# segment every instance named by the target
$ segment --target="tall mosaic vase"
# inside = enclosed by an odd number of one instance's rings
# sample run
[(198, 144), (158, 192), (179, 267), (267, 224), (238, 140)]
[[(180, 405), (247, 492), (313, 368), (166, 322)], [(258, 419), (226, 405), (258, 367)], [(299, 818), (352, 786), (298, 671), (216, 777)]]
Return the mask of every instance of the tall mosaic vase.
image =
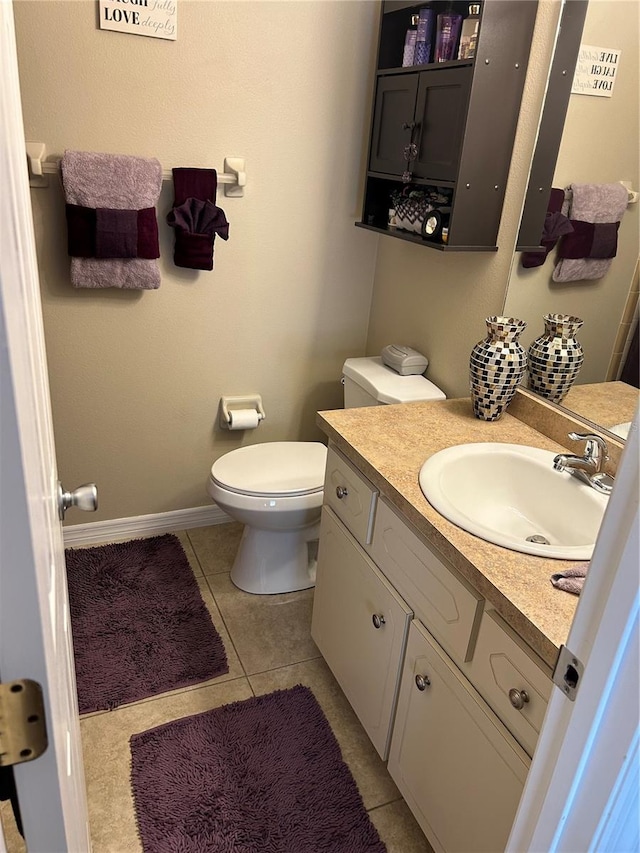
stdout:
[(513, 397), (525, 373), (527, 360), (526, 352), (517, 339), (527, 327), (524, 321), (512, 317), (493, 316), (486, 318), (487, 337), (475, 345), (470, 355), (470, 389), (474, 415), (480, 419), (487, 421), (494, 421), (499, 419)]
[(528, 352), (529, 388), (535, 393), (553, 402), (561, 402), (569, 391), (579, 372), (584, 360), (584, 353), (581, 345), (574, 337), (584, 322), (578, 317), (562, 314), (549, 314), (544, 316), (545, 332), (532, 343)]

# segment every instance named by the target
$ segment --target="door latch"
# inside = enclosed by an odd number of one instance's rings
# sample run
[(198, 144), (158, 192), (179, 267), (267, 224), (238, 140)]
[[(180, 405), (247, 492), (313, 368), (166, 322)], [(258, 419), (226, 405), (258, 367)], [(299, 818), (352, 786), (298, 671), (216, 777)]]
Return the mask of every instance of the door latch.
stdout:
[(552, 678), (553, 681), (571, 701), (575, 701), (575, 699), (579, 684), (584, 672), (584, 666), (580, 660), (565, 646), (561, 645), (558, 657)]
[(27, 679), (22, 679), (0, 684), (0, 766), (7, 766), (34, 760), (44, 753), (48, 744), (42, 689), (37, 682)]

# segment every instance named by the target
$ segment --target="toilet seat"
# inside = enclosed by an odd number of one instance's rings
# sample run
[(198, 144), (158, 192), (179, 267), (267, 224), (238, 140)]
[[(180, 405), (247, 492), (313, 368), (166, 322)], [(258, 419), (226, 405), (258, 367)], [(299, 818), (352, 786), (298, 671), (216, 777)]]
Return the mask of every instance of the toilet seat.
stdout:
[(211, 480), (225, 490), (239, 494), (260, 497), (290, 497), (314, 494), (323, 490), (327, 448), (321, 442), (295, 442), (288, 441), (257, 444), (239, 448), (222, 456), (211, 466)]

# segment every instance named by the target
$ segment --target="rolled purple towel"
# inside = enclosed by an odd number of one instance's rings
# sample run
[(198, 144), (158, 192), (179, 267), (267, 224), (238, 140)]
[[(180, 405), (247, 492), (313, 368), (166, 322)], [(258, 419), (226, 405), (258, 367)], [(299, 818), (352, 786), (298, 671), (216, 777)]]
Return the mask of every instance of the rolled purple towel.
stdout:
[(577, 595), (581, 593), (589, 566), (589, 562), (585, 562), (561, 572), (553, 574), (550, 579), (553, 586), (564, 591)]

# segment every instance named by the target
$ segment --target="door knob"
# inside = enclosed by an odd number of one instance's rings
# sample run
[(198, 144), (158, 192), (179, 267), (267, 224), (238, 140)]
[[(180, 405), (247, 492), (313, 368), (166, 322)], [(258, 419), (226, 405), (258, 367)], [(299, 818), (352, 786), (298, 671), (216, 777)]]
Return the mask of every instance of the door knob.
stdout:
[(58, 481), (58, 494), (57, 498), (59, 518), (64, 519), (66, 510), (73, 506), (83, 511), (96, 511), (98, 507), (98, 497), (96, 485), (92, 483), (88, 484), (83, 484), (71, 492), (66, 492)]

